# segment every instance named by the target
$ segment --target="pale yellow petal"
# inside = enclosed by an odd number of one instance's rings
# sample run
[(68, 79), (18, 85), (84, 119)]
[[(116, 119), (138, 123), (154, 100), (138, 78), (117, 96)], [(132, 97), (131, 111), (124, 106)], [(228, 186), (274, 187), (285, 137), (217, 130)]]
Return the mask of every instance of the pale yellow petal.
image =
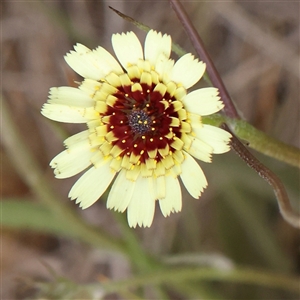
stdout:
[(127, 209), (127, 215), (129, 226), (135, 228), (137, 225), (141, 227), (150, 227), (152, 223), (154, 215), (155, 205), (155, 199), (153, 193), (153, 185), (152, 178), (144, 178), (140, 175), (136, 181), (132, 197)]
[(60, 104), (70, 106), (86, 108), (87, 107), (91, 107), (95, 104), (94, 103), (93, 99), (85, 92), (77, 88), (76, 88), (64, 86), (62, 87), (54, 87), (50, 89), (48, 103)]
[(92, 98), (94, 97), (95, 91), (99, 90), (102, 84), (102, 83), (96, 80), (86, 78), (80, 85), (78, 88), (83, 91), (87, 94)]
[(106, 206), (110, 209), (114, 209), (115, 211), (124, 212), (128, 206), (131, 200), (135, 186), (135, 182), (130, 181), (126, 177), (126, 172), (123, 168), (119, 173), (112, 187), (108, 197)]
[(165, 55), (164, 54), (160, 54), (157, 59), (155, 67), (155, 71), (157, 72), (159, 80), (163, 81), (166, 85), (167, 84), (170, 82), (171, 73), (174, 65), (174, 60), (170, 59)]
[(187, 153), (185, 153), (185, 159), (183, 163), (181, 165), (182, 172), (180, 175), (182, 181), (188, 191), (192, 197), (198, 199), (203, 191), (207, 186), (207, 181), (205, 176), (202, 170), (196, 161)]
[(94, 58), (94, 64), (102, 71), (104, 76), (105, 76), (112, 72), (117, 74), (121, 74), (124, 72), (123, 71), (120, 65), (114, 57), (107, 50), (100, 46), (93, 50)]
[(166, 58), (170, 58), (171, 48), (171, 44), (172, 44), (170, 36), (165, 34), (163, 35), (159, 32), (153, 31), (155, 30), (150, 30), (147, 35), (145, 41), (145, 47), (144, 45), (145, 51), (145, 59), (150, 61), (149, 62), (154, 66), (155, 66), (157, 61), (160, 54), (164, 54)]
[(189, 93), (182, 99), (184, 106), (185, 109), (189, 112), (203, 116), (212, 114), (217, 112), (221, 110), (224, 106), (223, 102), (221, 101), (219, 96), (218, 95), (218, 89), (211, 87), (207, 87), (209, 88), (203, 88), (193, 91)]
[(165, 176), (160, 176), (152, 179), (154, 184), (153, 190), (154, 196), (156, 200), (161, 199), (166, 197), (166, 189)]
[(47, 103), (42, 106), (41, 114), (50, 119), (56, 121), (70, 123), (85, 123), (89, 121), (98, 117), (100, 115), (92, 108), (84, 108), (72, 106), (63, 105), (59, 104), (53, 104)]
[(83, 148), (78, 151), (72, 151), (66, 150), (60, 153), (51, 160), (50, 165), (54, 170), (55, 177), (61, 179), (70, 177), (75, 175), (79, 173), (90, 166), (91, 162), (90, 160), (93, 154), (89, 148)]
[(91, 50), (83, 45), (78, 43), (74, 47), (75, 51), (71, 51), (64, 57), (69, 66), (76, 72), (83, 77), (96, 80), (100, 80), (113, 71), (119, 74), (123, 72), (119, 64), (108, 51), (101, 47), (99, 47), (95, 50)]
[(166, 194), (165, 198), (159, 199), (159, 203), (162, 214), (166, 217), (170, 215), (172, 213), (181, 211), (182, 205), (182, 197), (180, 185), (178, 179), (172, 176), (165, 176), (165, 182)]
[(98, 168), (92, 167), (85, 173), (81, 176), (73, 186), (69, 193), (71, 200), (77, 199), (76, 201), (82, 209), (86, 209), (97, 201), (105, 191), (115, 176), (115, 172), (112, 172), (109, 166), (109, 163), (107, 163), (102, 165), (102, 166)]
[(197, 138), (203, 141), (207, 144), (211, 146), (213, 149), (213, 153), (218, 154), (224, 153), (229, 151), (230, 147), (229, 142), (230, 142), (231, 134), (224, 130), (216, 127), (214, 126), (204, 124), (202, 127), (196, 126), (193, 128), (193, 132), (195, 133)]
[(196, 138), (192, 138), (192, 143), (189, 149), (184, 149), (188, 152), (193, 156), (196, 158), (201, 160), (205, 162), (211, 162), (211, 155), (213, 152), (213, 148), (209, 145), (202, 141)]
[(84, 141), (88, 141), (89, 133), (90, 135), (89, 130), (84, 130), (67, 138), (64, 142), (65, 146), (69, 148), (76, 144), (81, 142)]
[(179, 84), (181, 84), (187, 89), (194, 85), (194, 84), (198, 82), (203, 75), (205, 71), (205, 64), (197, 59), (195, 59), (193, 55), (189, 53), (184, 55), (175, 63), (171, 73), (170, 80), (171, 80)]
[(143, 50), (139, 40), (136, 35), (132, 32), (126, 32), (128, 33), (117, 34), (113, 34), (112, 39), (112, 43), (114, 51), (118, 59), (124, 68), (126, 69), (130, 66), (137, 63), (139, 59), (143, 59)]

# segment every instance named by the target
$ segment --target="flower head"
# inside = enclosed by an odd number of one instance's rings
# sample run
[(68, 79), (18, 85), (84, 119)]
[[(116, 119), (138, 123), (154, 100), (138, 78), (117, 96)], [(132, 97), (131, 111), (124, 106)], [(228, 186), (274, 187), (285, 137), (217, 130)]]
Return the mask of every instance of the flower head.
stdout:
[(146, 36), (144, 51), (136, 35), (132, 32), (112, 35), (112, 45), (118, 61), (102, 47), (91, 50), (78, 43), (64, 58), (72, 69), (85, 78), (78, 88), (68, 87), (51, 88), (48, 102), (42, 107), (42, 114), (52, 120), (71, 123), (87, 123), (87, 129), (65, 140), (66, 150), (57, 155), (50, 163), (57, 178), (67, 178), (89, 168), (78, 180), (70, 190), (69, 197), (83, 208), (87, 208), (97, 201), (115, 178), (107, 200), (107, 208), (122, 212), (127, 209), (128, 221), (131, 227), (141, 226), (149, 227), (153, 219), (156, 199), (158, 201), (163, 215), (168, 216), (172, 212), (181, 211), (182, 203), (179, 176), (192, 197), (199, 198), (207, 184), (203, 171), (193, 157), (206, 162), (211, 162), (211, 153), (223, 153), (229, 151), (230, 134), (221, 129), (202, 123), (201, 116), (212, 114), (223, 108), (223, 104), (218, 96), (218, 90), (212, 87), (199, 89), (186, 93), (188, 89), (200, 80), (205, 70), (205, 64), (197, 60), (190, 54), (185, 55), (175, 62), (170, 58), (171, 48), (171, 37), (151, 30)]

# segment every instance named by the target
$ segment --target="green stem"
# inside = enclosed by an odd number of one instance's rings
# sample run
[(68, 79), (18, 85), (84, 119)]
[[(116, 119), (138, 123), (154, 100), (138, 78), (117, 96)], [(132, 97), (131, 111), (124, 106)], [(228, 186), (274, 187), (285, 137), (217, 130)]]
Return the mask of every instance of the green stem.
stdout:
[(65, 227), (71, 229), (70, 236), (75, 236), (85, 242), (100, 248), (106, 248), (123, 253), (130, 259), (132, 263), (139, 271), (143, 271), (151, 269), (156, 265), (155, 261), (142, 249), (131, 230), (128, 226), (125, 231), (125, 224), (122, 229), (126, 233), (125, 237), (129, 239), (127, 241), (124, 237), (122, 240), (114, 238), (100, 228), (91, 226), (84, 221), (70, 206), (65, 204), (64, 202), (48, 183), (41, 168), (31, 153), (13, 121), (9, 107), (1, 97), (2, 117), (3, 115), (1, 132), (3, 143), (11, 160), (21, 177), (37, 196), (40, 202), (48, 207), (52, 213), (56, 216), (58, 222), (65, 224)]
[(103, 287), (107, 293), (116, 292), (133, 287), (137, 287), (152, 284), (174, 284), (181, 283), (185, 281), (196, 280), (205, 282), (210, 281), (214, 281), (238, 283), (249, 284), (284, 290), (296, 293), (299, 293), (299, 278), (293, 277), (287, 275), (277, 274), (270, 272), (265, 272), (244, 268), (238, 268), (231, 270), (225, 270), (206, 268), (191, 268), (175, 269), (171, 268), (171, 269), (150, 273), (129, 279), (129, 280), (118, 281), (103, 283)]
[[(234, 134), (231, 139), (231, 147), (246, 163), (250, 167), (258, 173), (260, 177), (261, 177), (269, 183), (273, 189), (282, 215), (285, 220), (291, 225), (297, 228), (300, 228), (300, 216), (298, 212), (294, 212), (290, 202), (284, 186), (278, 177), (269, 169), (264, 165), (250, 152), (248, 150)], [(227, 125), (223, 124), (223, 128), (228, 131), (230, 131)]]
[(226, 130), (230, 131), (226, 124), (229, 124), (231, 128), (233, 136), (231, 142), (232, 149), (253, 169), (265, 180), (271, 185), (275, 194), (279, 207), (281, 213), (283, 217), (288, 223), (297, 228), (300, 228), (300, 216), (298, 212), (294, 212), (284, 186), (278, 177), (269, 169), (265, 166), (250, 152), (247, 149), (236, 137), (247, 141), (247, 143), (250, 147), (267, 155), (295, 166), (300, 167), (300, 150), (295, 147), (287, 145), (270, 137), (256, 129), (245, 121), (234, 119), (216, 114), (217, 115), (202, 118), (204, 123), (220, 127), (222, 123)]
[(112, 237), (99, 228), (93, 227), (85, 223), (83, 219), (67, 205), (64, 202), (59, 196), (49, 185), (44, 175), (43, 171), (38, 164), (26, 144), (18, 129), (13, 121), (9, 107), (1, 97), (2, 126), (1, 131), (2, 142), (11, 160), (20, 176), (36, 195), (41, 203), (45, 204), (57, 218), (57, 221), (68, 224), (68, 228), (72, 228), (72, 235), (78, 236), (81, 240), (93, 245), (97, 245), (99, 247), (105, 247), (125, 253), (126, 249), (123, 242)]
[(220, 115), (221, 114), (214, 114), (214, 115), (202, 117), (203, 123), (208, 124), (219, 127), (224, 123), (226, 123), (237, 137), (242, 140), (251, 148), (261, 153), (293, 166), (300, 168), (300, 150), (296, 147), (286, 144), (274, 138), (269, 136), (261, 131), (257, 129), (250, 124), (243, 120), (239, 119), (234, 119)]
[(126, 218), (123, 214), (117, 212), (113, 214), (115, 218), (120, 227), (122, 236), (126, 242), (127, 250), (130, 254), (132, 259), (136, 262), (134, 264), (138, 266), (140, 270), (153, 270), (160, 267), (160, 263), (159, 265), (155, 260), (150, 257), (145, 255), (145, 250), (143, 249), (141, 244), (139, 240), (138, 240), (134, 229), (129, 227)]
[(226, 122), (237, 136), (248, 143), (248, 146), (257, 151), (266, 155), (287, 163), (293, 166), (300, 168), (300, 150), (294, 146), (288, 145), (274, 138), (269, 136), (263, 132), (257, 129), (245, 121), (243, 120), (237, 120), (226, 118)]

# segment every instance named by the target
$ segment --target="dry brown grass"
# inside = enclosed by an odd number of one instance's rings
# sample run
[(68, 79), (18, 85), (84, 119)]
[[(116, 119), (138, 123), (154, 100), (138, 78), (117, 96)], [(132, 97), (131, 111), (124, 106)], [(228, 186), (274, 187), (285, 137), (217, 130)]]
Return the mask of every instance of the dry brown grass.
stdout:
[[(13, 114), (14, 120), (36, 159), (44, 168), (45, 175), (58, 192), (67, 200), (67, 192), (75, 179), (55, 180), (48, 165), (51, 158), (63, 149), (62, 140), (55, 135), (49, 123), (39, 113), (41, 107), (46, 100), (50, 87), (67, 85), (78, 77), (67, 67), (63, 59), (64, 54), (69, 51), (75, 42), (82, 42), (91, 48), (99, 44), (111, 51), (110, 38), (112, 33), (133, 30), (143, 39), (144, 34), (115, 15), (108, 7), (108, 4), (157, 30), (171, 34), (173, 39), (188, 51), (194, 52), (188, 39), (171, 9), (167, 1), (109, 1), (3, 1), (1, 21), (1, 86), (3, 95)], [(299, 120), (299, 20), (299, 2), (292, 1), (272, 2), (246, 2), (182, 1), (204, 41), (242, 116), (256, 127), (289, 144), (300, 147)], [(222, 190), (227, 186), (218, 183), (229, 176), (229, 180), (237, 180), (251, 202), (257, 195), (254, 191), (266, 198), (271, 198), (271, 192), (255, 176), (247, 175), (248, 170), (233, 155), (229, 154), (227, 163), (218, 158), (215, 166), (207, 166), (208, 177), (213, 186), (206, 191), (201, 202), (194, 202), (185, 194), (184, 211), (167, 219), (157, 216), (151, 230), (138, 230), (137, 233), (148, 251), (157, 255), (166, 254), (207, 251), (224, 253), (237, 263), (299, 273), (300, 268), (298, 232), (292, 229), (281, 220), (276, 209), (276, 203), (261, 205), (259, 200), (254, 202), (258, 210), (258, 218), (269, 218), (266, 223), (278, 243), (278, 247), (287, 259), (277, 266), (265, 263), (254, 245), (249, 242), (249, 254), (245, 254), (245, 247), (234, 245), (246, 231), (235, 232), (236, 223), (228, 223), (232, 216), (224, 217), (225, 212), (230, 213), (230, 206), (216, 208), (222, 201)], [(78, 282), (91, 282), (100, 274), (113, 278), (126, 278), (131, 271), (127, 261), (83, 245), (75, 241), (24, 230), (13, 230), (4, 228), (2, 234), (2, 299), (32, 299), (35, 291), (18, 282), (15, 277), (31, 277), (35, 279), (50, 279), (49, 273), (38, 261), (45, 261), (60, 274)], [(2, 177), (1, 194), (4, 199), (12, 197), (32, 198), (31, 192), (15, 170), (4, 147), (1, 147), (1, 165)], [(99, 203), (84, 214), (86, 220), (118, 233), (118, 228), (103, 203)], [(252, 297), (259, 299), (278, 299), (292, 295), (266, 290), (250, 291), (223, 287), (224, 297)], [(281, 174), (295, 203), (299, 194), (297, 178), (299, 172), (270, 160), (265, 160)], [(78, 132), (79, 125), (67, 125), (63, 127), (68, 134)], [(228, 246), (231, 230), (236, 233)], [(176, 299), (185, 299), (180, 295), (176, 295)], [(229, 226), (225, 231), (219, 228)], [(0, 134), (5, 135), (5, 127)]]

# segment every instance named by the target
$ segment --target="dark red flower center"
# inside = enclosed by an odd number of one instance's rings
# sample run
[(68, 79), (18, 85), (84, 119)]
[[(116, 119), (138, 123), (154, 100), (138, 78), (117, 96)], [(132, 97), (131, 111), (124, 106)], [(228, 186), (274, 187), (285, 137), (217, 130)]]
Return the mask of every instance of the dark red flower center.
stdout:
[[(126, 155), (130, 157), (138, 157), (138, 163), (145, 163), (149, 159), (154, 159), (157, 163), (178, 149), (174, 141), (180, 139), (182, 134), (181, 129), (182, 120), (180, 119), (178, 111), (182, 106), (178, 109), (178, 100), (167, 92), (167, 87), (159, 83), (151, 86), (144, 84), (140, 84), (138, 79), (132, 81), (132, 82), (130, 86), (121, 86), (117, 87), (117, 91), (111, 95), (116, 98), (114, 102), (109, 104), (106, 112), (102, 116), (103, 122), (107, 124), (107, 128), (108, 136), (112, 139), (107, 139), (113, 148), (114, 157), (118, 156), (122, 158)], [(172, 105), (176, 102), (177, 105)]]

